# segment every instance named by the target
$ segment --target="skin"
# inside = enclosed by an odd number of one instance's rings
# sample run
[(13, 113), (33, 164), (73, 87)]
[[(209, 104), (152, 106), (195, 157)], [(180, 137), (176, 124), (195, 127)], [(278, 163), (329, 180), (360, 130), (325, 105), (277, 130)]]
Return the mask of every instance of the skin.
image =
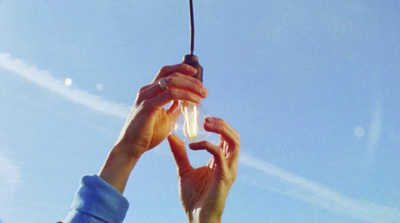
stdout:
[(229, 191), (236, 177), (240, 145), (239, 134), (223, 120), (218, 118), (206, 118), (204, 126), (205, 130), (220, 134), (220, 140), (219, 145), (214, 145), (207, 141), (198, 142), (189, 144), (190, 149), (195, 150), (206, 150), (213, 155), (207, 165), (197, 168), (193, 168), (190, 163), (183, 142), (173, 135), (168, 136), (168, 140), (170, 144), (172, 153), (176, 162), (178, 171), (179, 189), (179, 194), (182, 205), (187, 216), (188, 221), (194, 223), (214, 223), (221, 222), (221, 218)]
[[(166, 138), (170, 130), (171, 123), (175, 122), (179, 114), (176, 110), (178, 105), (175, 101), (167, 110), (162, 107), (175, 100), (187, 100), (192, 102), (199, 103), (201, 99), (206, 97), (207, 93), (206, 89), (200, 81), (191, 77), (196, 74), (197, 70), (186, 64), (178, 64), (176, 65), (162, 67), (152, 82), (148, 85), (141, 88), (138, 93), (135, 102), (115, 144), (108, 156), (105, 163), (100, 171), (99, 176), (123, 194), (128, 179), (131, 172), (134, 167), (143, 153), (153, 148)], [(167, 90), (162, 90), (157, 82), (163, 77), (169, 89)]]
[[(176, 122), (179, 115), (177, 100), (184, 100), (198, 103), (209, 94), (202, 82), (192, 77), (197, 71), (186, 63), (162, 67), (150, 85), (142, 87), (139, 91), (134, 104), (117, 140), (98, 175), (120, 192), (123, 193), (130, 174), (143, 153), (152, 149), (162, 142), (170, 132), (172, 124)], [(190, 144), (190, 148), (196, 150), (206, 150), (213, 155), (209, 163), (202, 168), (194, 169), (190, 166), (183, 143), (175, 136), (168, 137), (178, 168), (178, 177), (180, 181), (180, 196), (182, 204), (190, 222), (220, 222), (226, 198), (230, 188), (236, 176), (236, 172), (239, 149), (239, 136), (232, 128), (221, 119), (211, 118), (206, 120), (205, 129), (221, 135), (220, 145), (216, 146), (206, 141)], [(163, 91), (157, 82), (164, 77), (168, 89)], [(171, 103), (169, 109), (163, 107)]]

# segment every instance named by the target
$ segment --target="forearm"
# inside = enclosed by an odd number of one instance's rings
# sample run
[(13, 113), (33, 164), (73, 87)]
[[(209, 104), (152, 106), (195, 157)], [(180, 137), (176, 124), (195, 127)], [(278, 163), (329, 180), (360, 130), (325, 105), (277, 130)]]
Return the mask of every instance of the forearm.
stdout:
[(115, 145), (111, 150), (101, 170), (100, 171), (99, 176), (121, 193), (123, 193), (127, 183), (129, 177), (132, 170), (138, 161), (140, 157), (135, 157), (125, 153), (126, 149), (121, 145)]

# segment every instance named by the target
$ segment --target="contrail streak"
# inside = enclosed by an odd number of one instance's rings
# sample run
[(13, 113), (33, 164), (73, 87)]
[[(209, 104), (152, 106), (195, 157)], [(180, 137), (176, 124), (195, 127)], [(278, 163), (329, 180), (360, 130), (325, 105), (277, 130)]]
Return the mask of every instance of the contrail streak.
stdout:
[(13, 58), (8, 54), (0, 53), (0, 67), (7, 70), (11, 71), (42, 87), (47, 89), (52, 92), (58, 94), (71, 101), (77, 103), (94, 110), (102, 113), (125, 119), (130, 111), (130, 107), (125, 105), (116, 103), (114, 102), (108, 101), (98, 96), (94, 95), (82, 90), (76, 89), (72, 89), (64, 85), (62, 80), (57, 79), (52, 76), (51, 72), (45, 70), (41, 70), (35, 67), (36, 66), (29, 65), (18, 59)]
[(240, 164), (262, 172), (266, 175), (274, 178), (289, 185), (290, 189), (288, 192), (282, 192), (286, 195), (317, 205), (330, 211), (367, 222), (374, 223), (396, 223), (400, 222), (400, 210), (393, 208), (379, 205), (366, 201), (361, 201), (348, 197), (333, 190), (323, 185), (294, 174), (270, 164), (247, 155), (241, 154), (240, 160)]

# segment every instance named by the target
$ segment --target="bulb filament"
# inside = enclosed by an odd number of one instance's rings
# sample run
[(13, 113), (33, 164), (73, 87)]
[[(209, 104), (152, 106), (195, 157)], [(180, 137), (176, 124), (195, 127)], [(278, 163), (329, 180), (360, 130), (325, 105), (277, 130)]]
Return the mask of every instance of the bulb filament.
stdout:
[(181, 101), (181, 112), (182, 112), (184, 116), (184, 120), (183, 129), (184, 136), (192, 140), (196, 139), (198, 134), (199, 129), (198, 122), (199, 115), (198, 110), (198, 105), (194, 103)]

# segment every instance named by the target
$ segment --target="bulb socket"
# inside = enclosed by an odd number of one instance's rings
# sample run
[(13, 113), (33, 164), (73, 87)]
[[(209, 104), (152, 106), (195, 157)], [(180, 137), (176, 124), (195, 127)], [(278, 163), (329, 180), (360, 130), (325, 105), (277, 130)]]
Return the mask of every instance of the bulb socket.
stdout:
[(197, 73), (193, 77), (198, 79), (203, 82), (203, 69), (201, 65), (200, 65), (198, 61), (198, 57), (194, 55), (190, 54), (186, 55), (185, 55), (183, 59), (183, 63), (187, 64), (197, 69)]

